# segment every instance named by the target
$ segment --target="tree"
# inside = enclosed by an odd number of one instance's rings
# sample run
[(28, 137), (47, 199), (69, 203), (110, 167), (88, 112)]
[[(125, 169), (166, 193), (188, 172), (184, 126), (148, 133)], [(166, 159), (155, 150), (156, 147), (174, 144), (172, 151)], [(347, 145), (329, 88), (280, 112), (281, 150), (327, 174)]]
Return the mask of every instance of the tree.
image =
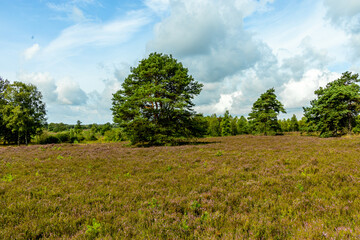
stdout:
[(249, 128), (247, 119), (243, 116), (241, 116), (238, 121), (238, 134), (248, 134), (249, 132)]
[(231, 122), (230, 115), (228, 110), (226, 110), (224, 116), (221, 121), (221, 135), (224, 136), (230, 136), (231, 134)]
[(253, 105), (252, 111), (249, 115), (249, 119), (255, 131), (255, 132), (264, 133), (266, 136), (270, 132), (276, 132), (280, 130), (279, 124), (277, 120), (277, 117), (280, 112), (286, 113), (281, 102), (276, 99), (275, 91), (273, 87), (261, 95)]
[(290, 126), (289, 126), (291, 131), (296, 132), (294, 131), (299, 131), (299, 124), (297, 118), (295, 114), (294, 113), (290, 120)]
[(42, 101), (42, 95), (34, 85), (20, 82), (15, 82), (12, 84), (7, 84), (2, 94), (2, 100), (4, 104), (0, 109), (0, 114), (2, 117), (3, 125), (5, 128), (6, 135), (4, 137), (5, 141), (10, 142), (17, 142), (17, 144), (24, 143), (27, 145), (33, 135), (40, 133), (46, 121), (45, 114), (46, 116), (45, 105)]
[(210, 136), (220, 136), (221, 134), (220, 120), (219, 119), (216, 115), (217, 114), (211, 114), (213, 115), (209, 116), (206, 118), (208, 123), (207, 126), (208, 126), (207, 133)]
[(310, 103), (311, 107), (304, 107), (304, 115), (307, 119), (308, 124), (313, 126), (314, 130), (319, 132), (321, 137), (338, 136), (346, 133), (351, 133), (356, 117), (359, 113), (360, 109), (360, 86), (357, 84), (360, 80), (358, 74), (353, 74), (349, 72), (344, 72), (340, 78), (327, 84), (325, 88), (320, 87), (315, 93), (317, 95), (317, 99), (312, 100)]
[(5, 106), (6, 105), (5, 94), (5, 90), (9, 84), (9, 81), (7, 80), (5, 80), (0, 77), (0, 141), (1, 139), (1, 138), (6, 136), (6, 132), (7, 132), (6, 126), (3, 119), (4, 118), (3, 115), (2, 110)]
[(158, 53), (151, 53), (147, 59), (143, 59), (136, 68), (131, 68), (131, 74), (125, 79), (121, 89), (113, 95), (113, 105), (111, 109), (114, 117), (114, 122), (119, 124), (123, 128), (125, 133), (132, 143), (163, 144), (182, 137), (196, 137), (202, 135), (204, 131), (192, 126), (199, 126), (193, 107), (192, 99), (201, 92), (202, 85), (194, 80), (192, 76), (188, 74), (188, 69), (170, 55), (165, 55)]

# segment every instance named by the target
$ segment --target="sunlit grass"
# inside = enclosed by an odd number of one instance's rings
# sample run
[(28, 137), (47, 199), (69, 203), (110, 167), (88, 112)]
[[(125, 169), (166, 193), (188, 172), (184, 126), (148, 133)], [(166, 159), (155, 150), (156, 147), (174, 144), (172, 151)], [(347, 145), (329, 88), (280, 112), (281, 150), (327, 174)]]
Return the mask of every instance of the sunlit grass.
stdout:
[(333, 239), (355, 239), (360, 237), (360, 201), (358, 197), (360, 190), (360, 138), (355, 137), (326, 139), (296, 136), (237, 136), (205, 139), (206, 144), (169, 147), (133, 148), (121, 143), (28, 146), (0, 148), (0, 239), (75, 238), (177, 239)]

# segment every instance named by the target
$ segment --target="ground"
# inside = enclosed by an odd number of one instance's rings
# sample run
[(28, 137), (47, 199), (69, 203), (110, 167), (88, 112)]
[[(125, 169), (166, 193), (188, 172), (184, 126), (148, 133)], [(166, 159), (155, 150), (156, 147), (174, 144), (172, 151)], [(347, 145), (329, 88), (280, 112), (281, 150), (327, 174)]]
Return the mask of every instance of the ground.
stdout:
[(14, 147), (0, 147), (0, 239), (37, 239), (41, 238), (92, 239), (306, 239), (333, 239), (360, 238), (360, 201), (358, 197), (360, 190), (360, 137), (322, 139), (316, 137), (290, 136), (239, 136), (201, 139), (199, 144), (170, 147), (137, 148), (128, 146), (124, 143), (41, 145)]

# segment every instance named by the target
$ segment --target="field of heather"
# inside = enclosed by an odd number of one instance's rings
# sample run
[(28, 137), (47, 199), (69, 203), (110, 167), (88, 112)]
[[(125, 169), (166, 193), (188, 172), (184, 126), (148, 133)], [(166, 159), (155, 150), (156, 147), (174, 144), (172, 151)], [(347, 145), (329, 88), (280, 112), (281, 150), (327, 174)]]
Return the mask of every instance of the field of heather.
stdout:
[(127, 146), (123, 143), (114, 143), (79, 145), (39, 145), (16, 147), (0, 147), (0, 239), (54, 239), (58, 238), (73, 239), (271, 239), (335, 239), (360, 238), (360, 137), (323, 139), (314, 137), (294, 136), (237, 136), (201, 139), (202, 144), (171, 147), (136, 148)]

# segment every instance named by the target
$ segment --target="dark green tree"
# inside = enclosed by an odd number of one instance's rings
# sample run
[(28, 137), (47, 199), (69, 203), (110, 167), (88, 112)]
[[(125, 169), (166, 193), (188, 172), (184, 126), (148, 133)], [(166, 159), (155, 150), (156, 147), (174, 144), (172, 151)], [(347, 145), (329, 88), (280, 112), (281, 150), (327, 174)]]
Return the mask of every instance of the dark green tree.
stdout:
[(281, 102), (276, 99), (275, 91), (273, 87), (261, 95), (253, 105), (252, 111), (249, 115), (249, 119), (253, 128), (255, 132), (260, 133), (264, 133), (266, 136), (269, 132), (274, 133), (279, 132), (280, 128), (277, 118), (279, 112), (286, 113)]
[(5, 80), (0, 77), (0, 140), (8, 134), (10, 134), (6, 132), (10, 131), (6, 128), (6, 126), (4, 122), (2, 110), (5, 106), (6, 104), (5, 95), (5, 90), (9, 84), (9, 81), (7, 80)]
[(221, 135), (224, 136), (228, 136), (232, 135), (231, 132), (231, 119), (230, 114), (228, 110), (226, 110), (224, 116), (221, 121)]
[(247, 119), (243, 116), (241, 116), (238, 121), (238, 134), (249, 134), (249, 125)]
[(188, 69), (170, 55), (165, 55), (158, 53), (151, 53), (148, 58), (141, 60), (139, 64), (136, 68), (131, 68), (131, 74), (125, 79), (121, 89), (113, 95), (113, 105), (111, 109), (114, 117), (114, 122), (119, 124), (123, 128), (126, 135), (133, 144), (139, 143), (158, 144), (162, 144), (175, 141), (180, 138), (197, 137), (204, 133), (197, 128), (192, 126), (198, 126), (196, 116), (193, 107), (192, 99), (199, 94), (203, 85), (195, 81), (191, 75), (188, 75)]
[(290, 126), (289, 126), (291, 131), (296, 132), (294, 131), (299, 131), (299, 124), (297, 118), (295, 114), (294, 113), (290, 120)]
[(46, 122), (46, 117), (45, 105), (42, 101), (42, 95), (34, 85), (20, 82), (15, 82), (12, 84), (7, 84), (2, 94), (2, 100), (5, 104), (0, 109), (0, 115), (1, 115), (6, 134), (4, 137), (5, 141), (10, 142), (24, 143), (27, 144), (30, 142), (32, 136), (41, 132)]
[(320, 87), (315, 93), (317, 95), (317, 99), (312, 100), (310, 103), (311, 107), (304, 107), (304, 115), (307, 119), (308, 125), (313, 127), (315, 131), (319, 132), (322, 137), (338, 136), (347, 133), (351, 133), (356, 117), (359, 113), (360, 109), (360, 86), (357, 84), (360, 80), (358, 74), (353, 74), (349, 72), (344, 72), (340, 78), (329, 83), (324, 88)]
[(207, 133), (209, 136), (220, 136), (221, 134), (221, 129), (220, 124), (221, 120), (215, 115), (217, 114), (210, 115), (212, 116), (207, 117), (208, 124), (208, 128)]
[(231, 129), (231, 135), (234, 135), (232, 136), (238, 135), (238, 118), (236, 117), (231, 117), (230, 125)]

